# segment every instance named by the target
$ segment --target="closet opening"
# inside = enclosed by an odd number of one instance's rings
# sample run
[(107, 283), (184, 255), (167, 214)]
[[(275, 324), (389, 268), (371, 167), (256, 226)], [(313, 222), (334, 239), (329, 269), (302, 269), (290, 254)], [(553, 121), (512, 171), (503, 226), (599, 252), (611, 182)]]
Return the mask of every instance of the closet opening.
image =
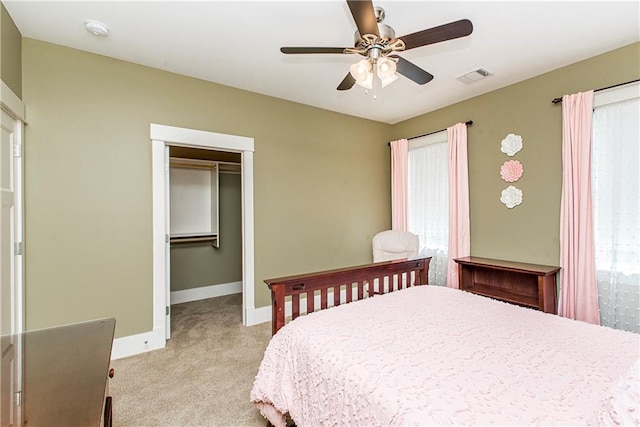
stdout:
[[(242, 183), (242, 154), (211, 149), (168, 145), (169, 155), (169, 199), (168, 220), (170, 241), (169, 248), (169, 274), (171, 329), (178, 326), (173, 316), (182, 316), (191, 311), (218, 310), (221, 304), (237, 305), (238, 317), (242, 316), (242, 295), (238, 298), (232, 296), (243, 293)], [(215, 301), (201, 301), (216, 297)], [(226, 307), (235, 311), (235, 307)]]
[[(152, 230), (153, 288), (152, 298), (153, 312), (153, 330), (136, 343), (142, 352), (165, 347), (171, 331), (170, 240), (170, 148), (179, 147), (240, 155), (240, 171), (242, 207), (241, 211), (242, 237), (241, 241), (242, 253), (242, 291), (239, 295), (242, 301), (242, 324), (248, 326), (258, 323), (254, 299), (254, 209), (253, 166), (254, 144), (253, 138), (150, 123), (150, 132), (152, 171), (152, 192), (153, 214)], [(219, 237), (220, 246), (224, 249), (225, 236), (221, 233)]]

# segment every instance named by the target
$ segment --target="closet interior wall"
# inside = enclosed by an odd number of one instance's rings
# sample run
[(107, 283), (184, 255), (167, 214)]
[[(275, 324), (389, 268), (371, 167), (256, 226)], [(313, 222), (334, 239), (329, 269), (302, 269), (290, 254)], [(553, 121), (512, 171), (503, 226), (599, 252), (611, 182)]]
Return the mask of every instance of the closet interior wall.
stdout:
[[(187, 166), (200, 167), (200, 177), (207, 168), (210, 172), (213, 164), (217, 167), (217, 204), (215, 208), (218, 226), (201, 236), (184, 234), (180, 237), (175, 235), (173, 224), (174, 220), (172, 212), (171, 223), (170, 278), (171, 304), (174, 304), (242, 292), (242, 209), (241, 186), (241, 154), (171, 146), (170, 151), (171, 164), (181, 168)], [(206, 200), (199, 205), (204, 208), (211, 201)], [(195, 194), (204, 194), (202, 188)], [(189, 173), (186, 167), (183, 172)], [(215, 209), (212, 202), (211, 209)]]

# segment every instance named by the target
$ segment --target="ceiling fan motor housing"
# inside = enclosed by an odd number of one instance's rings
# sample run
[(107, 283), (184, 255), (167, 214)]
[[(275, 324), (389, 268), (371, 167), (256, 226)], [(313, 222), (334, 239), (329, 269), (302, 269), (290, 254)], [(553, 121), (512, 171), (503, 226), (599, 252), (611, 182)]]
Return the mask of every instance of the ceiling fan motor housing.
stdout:
[(396, 38), (396, 34), (393, 28), (388, 25), (382, 23), (385, 17), (385, 12), (383, 8), (379, 7), (375, 7), (374, 11), (377, 25), (378, 34), (361, 34), (357, 29), (354, 34), (354, 48), (347, 48), (344, 53), (356, 53), (374, 60), (381, 56), (387, 56), (390, 52), (405, 50), (404, 42)]
[[(396, 37), (395, 32), (392, 27), (382, 23), (378, 23), (379, 36), (378, 40), (383, 42), (387, 42), (394, 39)], [(355, 43), (355, 47), (359, 47), (359, 46), (364, 40), (364, 39), (357, 29), (354, 34)]]

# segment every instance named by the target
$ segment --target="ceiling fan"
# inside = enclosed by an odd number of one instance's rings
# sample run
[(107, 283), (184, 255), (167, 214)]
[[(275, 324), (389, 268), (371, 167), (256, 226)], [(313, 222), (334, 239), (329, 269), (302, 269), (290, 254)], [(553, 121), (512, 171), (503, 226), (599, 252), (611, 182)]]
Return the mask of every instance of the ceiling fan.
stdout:
[(473, 30), (473, 24), (467, 18), (413, 33), (400, 37), (396, 37), (393, 28), (381, 22), (385, 19), (385, 10), (380, 7), (374, 7), (371, 0), (346, 0), (357, 27), (355, 34), (355, 42), (353, 47), (281, 47), (280, 51), (285, 54), (358, 54), (366, 58), (350, 66), (350, 71), (338, 86), (336, 90), (347, 90), (352, 88), (354, 84), (375, 90), (376, 78), (380, 80), (383, 87), (395, 80), (397, 76), (396, 72), (421, 85), (426, 84), (435, 77), (416, 65), (397, 55), (399, 52), (466, 36), (471, 34)]

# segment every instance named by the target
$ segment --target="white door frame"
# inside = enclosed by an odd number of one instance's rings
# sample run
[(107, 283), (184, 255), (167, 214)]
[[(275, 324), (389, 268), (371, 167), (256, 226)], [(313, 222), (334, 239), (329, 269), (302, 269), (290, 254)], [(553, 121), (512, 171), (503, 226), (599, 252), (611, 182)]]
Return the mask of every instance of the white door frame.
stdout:
[(170, 279), (166, 275), (165, 241), (167, 232), (165, 228), (166, 221), (165, 196), (169, 190), (165, 188), (165, 147), (169, 145), (196, 148), (201, 148), (240, 153), (242, 157), (241, 173), (242, 187), (242, 243), (243, 261), (242, 274), (243, 308), (242, 313), (243, 325), (254, 324), (255, 301), (254, 296), (254, 242), (253, 163), (254, 142), (253, 138), (223, 134), (156, 124), (150, 124), (150, 133), (152, 148), (153, 225), (153, 331), (155, 337), (166, 336), (165, 318), (166, 308), (171, 304), (167, 299), (167, 287)]
[[(0, 109), (2, 113), (3, 127), (12, 134), (12, 144), (9, 161), (11, 165), (12, 208), (10, 216), (10, 236), (2, 235), (1, 239), (8, 239), (13, 247), (10, 248), (12, 266), (2, 266), (9, 269), (11, 291), (10, 326), (3, 325), (3, 333), (17, 334), (24, 331), (24, 244), (24, 190), (23, 130), (25, 119), (25, 108), (20, 98), (0, 79)], [(23, 344), (21, 339), (12, 336), (2, 346), (2, 375), (9, 375), (9, 393), (2, 398), (3, 407), (7, 402), (9, 412), (8, 421), (21, 426), (23, 419), (23, 412), (17, 397), (21, 396), (23, 383)], [(8, 242), (2, 241), (3, 246)]]
[[(23, 138), (23, 126), (26, 121), (25, 108), (23, 103), (20, 99), (4, 82), (0, 80), (0, 108), (16, 120), (14, 135), (16, 147), (14, 149), (17, 154), (14, 160), (14, 242), (21, 244), (23, 253), (24, 253), (24, 189), (23, 185), (24, 181)], [(15, 303), (15, 333), (24, 332), (24, 255), (16, 255), (13, 274)]]

